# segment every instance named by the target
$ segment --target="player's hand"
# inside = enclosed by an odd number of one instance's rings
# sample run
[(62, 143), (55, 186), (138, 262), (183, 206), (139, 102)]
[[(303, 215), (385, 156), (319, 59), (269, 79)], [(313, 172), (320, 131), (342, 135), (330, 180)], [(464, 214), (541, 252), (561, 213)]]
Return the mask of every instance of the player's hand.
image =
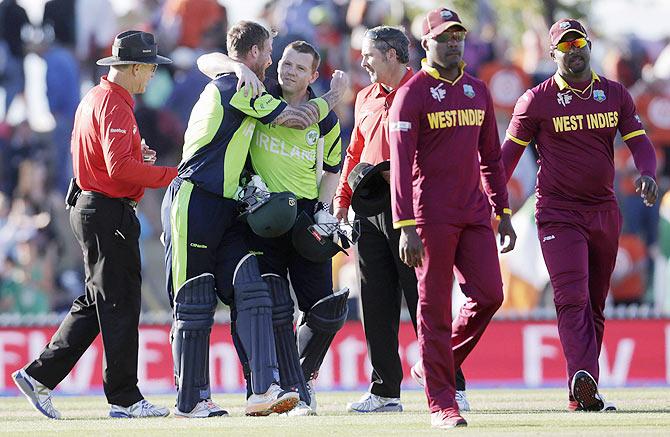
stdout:
[(332, 75), (332, 78), (330, 83), (330, 87), (331, 91), (334, 91), (343, 94), (348, 89), (349, 85), (349, 78), (347, 74), (340, 70), (335, 70)]
[(649, 207), (653, 206), (656, 203), (658, 194), (658, 187), (654, 179), (648, 176), (640, 176), (635, 182), (636, 193), (639, 193), (645, 205)]
[(348, 208), (347, 208), (340, 207), (335, 209), (334, 213), (334, 217), (336, 218), (338, 222), (345, 221), (343, 222), (348, 222)]
[[(498, 227), (498, 231), (500, 238), (500, 243), (502, 247), (501, 253), (506, 253), (514, 249), (517, 237), (512, 225), (511, 220), (511, 216), (508, 214), (502, 214)], [(509, 239), (505, 246), (505, 242), (508, 237)]]
[(141, 151), (144, 163), (149, 165), (153, 165), (155, 162), (157, 158), (157, 154), (155, 150), (151, 149), (146, 143), (144, 139), (142, 139), (141, 144)]
[(252, 98), (256, 98), (263, 94), (264, 88), (263, 82), (258, 78), (256, 74), (245, 65), (238, 62), (235, 65), (235, 72), (238, 78), (237, 90), (244, 88), (244, 97), (250, 96)]
[(416, 230), (415, 226), (406, 226), (401, 228), (401, 233), (399, 243), (399, 254), (402, 261), (410, 267), (421, 267), (423, 259), (425, 255), (423, 243)]
[(391, 183), (390, 178), (391, 178), (391, 174), (390, 170), (386, 170), (381, 172), (381, 175), (386, 182), (390, 184)]

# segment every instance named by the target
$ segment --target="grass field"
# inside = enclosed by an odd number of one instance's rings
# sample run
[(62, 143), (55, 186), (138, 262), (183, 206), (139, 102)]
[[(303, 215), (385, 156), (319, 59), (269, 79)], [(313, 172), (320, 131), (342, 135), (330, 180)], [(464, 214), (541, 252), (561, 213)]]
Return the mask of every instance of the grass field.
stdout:
[[(670, 435), (670, 389), (655, 388), (605, 390), (608, 399), (617, 403), (620, 411), (605, 413), (571, 413), (564, 410), (566, 403), (565, 391), (558, 389), (530, 390), (471, 390), (468, 395), (473, 411), (464, 414), (469, 423), (468, 427), (448, 431), (431, 429), (424, 394), (419, 391), (405, 391), (402, 396), (405, 412), (359, 415), (347, 414), (344, 409), (347, 402), (358, 398), (360, 393), (344, 392), (318, 393), (319, 416), (292, 418), (274, 415), (262, 419), (243, 416), (243, 395), (215, 395), (213, 399), (231, 413), (229, 417), (194, 420), (169, 418), (124, 420), (107, 418), (108, 409), (103, 396), (85, 397), (55, 397), (55, 405), (66, 419), (60, 421), (48, 420), (35, 411), (23, 397), (0, 398), (0, 434), (17, 435), (82, 435), (139, 436), (203, 435), (316, 436), (328, 435), (377, 436), (397, 435), (404, 436), (435, 435), (447, 432), (474, 435), (578, 435), (601, 436), (638, 435)], [(161, 405), (170, 405), (175, 401), (173, 396), (152, 396), (148, 399)]]

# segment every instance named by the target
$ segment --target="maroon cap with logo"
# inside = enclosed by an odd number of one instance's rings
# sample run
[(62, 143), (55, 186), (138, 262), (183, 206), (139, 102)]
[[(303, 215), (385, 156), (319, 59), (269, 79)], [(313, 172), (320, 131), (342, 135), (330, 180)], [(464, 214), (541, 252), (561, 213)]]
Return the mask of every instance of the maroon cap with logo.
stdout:
[(561, 19), (552, 25), (549, 32), (550, 42), (552, 46), (556, 46), (560, 42), (564, 35), (570, 32), (575, 32), (581, 35), (586, 38), (588, 38), (587, 32), (580, 22), (576, 20), (572, 19)]
[(425, 38), (434, 38), (453, 26), (459, 26), (465, 29), (459, 17), (455, 12), (445, 8), (439, 8), (429, 11), (423, 21), (423, 27), (422, 36)]

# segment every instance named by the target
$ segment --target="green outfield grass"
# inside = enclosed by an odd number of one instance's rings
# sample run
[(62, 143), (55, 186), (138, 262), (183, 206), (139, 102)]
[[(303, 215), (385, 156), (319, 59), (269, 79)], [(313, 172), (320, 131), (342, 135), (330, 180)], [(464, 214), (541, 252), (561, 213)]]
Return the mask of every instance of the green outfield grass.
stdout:
[[(318, 393), (319, 416), (292, 418), (273, 415), (262, 419), (243, 416), (243, 395), (215, 395), (213, 399), (231, 413), (230, 417), (192, 420), (174, 418), (125, 420), (107, 418), (108, 409), (103, 396), (85, 397), (55, 397), (55, 405), (66, 419), (60, 421), (48, 420), (35, 411), (23, 397), (0, 398), (0, 434), (20, 435), (88, 435), (133, 436), (210, 435), (218, 433), (223, 435), (296, 436), (348, 435), (355, 436), (382, 436), (393, 435), (410, 436), (442, 434), (446, 432), (477, 435), (580, 435), (598, 436), (641, 435), (670, 435), (670, 389), (654, 388), (604, 390), (608, 399), (616, 403), (620, 411), (605, 413), (572, 413), (565, 411), (567, 393), (559, 389), (531, 390), (471, 390), (468, 395), (473, 411), (464, 414), (469, 423), (469, 427), (446, 431), (431, 429), (424, 394), (419, 391), (405, 391), (402, 396), (405, 412), (359, 415), (345, 413), (346, 402), (359, 398), (360, 392)], [(170, 405), (175, 401), (173, 396), (151, 396), (148, 400), (163, 405)]]

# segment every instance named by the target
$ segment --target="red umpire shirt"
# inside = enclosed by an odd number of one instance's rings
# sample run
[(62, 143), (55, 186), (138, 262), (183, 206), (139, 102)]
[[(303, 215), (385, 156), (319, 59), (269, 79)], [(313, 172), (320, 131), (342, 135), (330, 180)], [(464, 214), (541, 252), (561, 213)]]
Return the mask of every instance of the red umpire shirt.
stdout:
[(133, 112), (134, 100), (126, 89), (117, 84), (108, 81), (106, 76), (102, 76), (100, 84), (88, 92), (77, 109), (71, 143), (74, 176), (82, 190), (98, 192), (112, 198), (127, 198), (138, 201), (143, 197), (145, 187), (156, 188), (166, 186), (177, 174), (177, 167), (163, 167), (144, 164), (141, 148), (141, 138)]
[(490, 216), (490, 205), (480, 187), (481, 180), (497, 214), (507, 213), (508, 203), (498, 135), (492, 100), (485, 83), (462, 71), (453, 82), (440, 77), (438, 71), (424, 63), (421, 70), (398, 90), (390, 111), (391, 168), (395, 183), (391, 184), (393, 204), (394, 227), (421, 224), (469, 223), (478, 222)]
[[(572, 87), (557, 73), (552, 77), (526, 92), (517, 102), (507, 133), (508, 139), (522, 146), (528, 145), (531, 140), (535, 139), (540, 157), (537, 181), (537, 207), (592, 211), (616, 208), (616, 199), (613, 185), (615, 168), (613, 144), (618, 129), (626, 142), (645, 133), (631, 96), (623, 85), (592, 73), (590, 90), (584, 93), (572, 92)], [(642, 156), (636, 163), (642, 175), (655, 177), (655, 158), (651, 152), (650, 157)], [(511, 171), (525, 149), (519, 148), (514, 155), (505, 156), (505, 166)], [(576, 87), (583, 90), (588, 83)]]
[(355, 121), (350, 144), (347, 149), (347, 155), (340, 180), (334, 200), (335, 208), (349, 208), (351, 201), (352, 191), (347, 182), (348, 175), (359, 162), (363, 162), (375, 165), (390, 159), (388, 132), (388, 117), (389, 109), (396, 94), (396, 90), (410, 79), (413, 75), (412, 69), (407, 69), (397, 88), (389, 92), (381, 83), (374, 83), (361, 90), (357, 95), (355, 106)]

